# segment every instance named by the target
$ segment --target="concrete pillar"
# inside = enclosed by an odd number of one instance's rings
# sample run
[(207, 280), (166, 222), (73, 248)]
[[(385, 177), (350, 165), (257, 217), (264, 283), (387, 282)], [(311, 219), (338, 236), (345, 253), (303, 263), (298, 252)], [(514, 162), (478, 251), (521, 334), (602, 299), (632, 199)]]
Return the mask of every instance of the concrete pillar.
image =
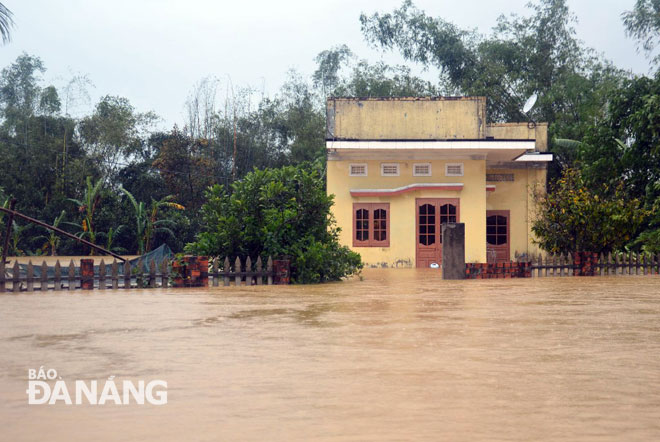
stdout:
[(448, 223), (442, 225), (442, 269), (443, 279), (465, 279), (465, 223)]

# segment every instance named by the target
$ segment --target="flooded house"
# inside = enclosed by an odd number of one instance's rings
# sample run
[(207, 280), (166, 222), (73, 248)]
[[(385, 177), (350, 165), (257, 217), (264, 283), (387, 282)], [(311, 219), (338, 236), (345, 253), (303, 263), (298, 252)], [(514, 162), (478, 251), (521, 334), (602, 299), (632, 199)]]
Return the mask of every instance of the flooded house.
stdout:
[(441, 264), (442, 248), (441, 224), (459, 222), (465, 224), (465, 262), (496, 262), (513, 260), (518, 254), (538, 252), (532, 240), (533, 190), (545, 191), (547, 165), (553, 155), (547, 152), (547, 123), (527, 122), (488, 124), (486, 113), (486, 97), (428, 97), (424, 98), (331, 98), (327, 100), (327, 192), (334, 195), (335, 204), (332, 210), (340, 229), (340, 242), (360, 253), (366, 266), (391, 267), (429, 267), (434, 263)]

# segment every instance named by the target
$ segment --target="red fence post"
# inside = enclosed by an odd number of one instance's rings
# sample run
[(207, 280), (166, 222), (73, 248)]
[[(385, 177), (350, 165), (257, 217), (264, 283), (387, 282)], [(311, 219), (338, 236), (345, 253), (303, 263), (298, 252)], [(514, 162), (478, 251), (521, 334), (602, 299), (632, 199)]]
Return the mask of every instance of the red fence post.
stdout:
[(273, 260), (274, 279), (273, 280), (274, 284), (279, 285), (290, 284), (290, 260), (286, 259), (280, 259), (278, 260)]

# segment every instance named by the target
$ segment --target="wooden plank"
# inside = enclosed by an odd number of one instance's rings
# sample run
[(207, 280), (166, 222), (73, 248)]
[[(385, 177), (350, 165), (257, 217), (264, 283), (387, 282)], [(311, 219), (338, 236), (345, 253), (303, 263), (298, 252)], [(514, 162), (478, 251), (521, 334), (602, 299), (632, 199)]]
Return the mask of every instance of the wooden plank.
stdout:
[(0, 293), (4, 293), (6, 289), (5, 274), (5, 261), (0, 259)]
[(615, 270), (614, 274), (617, 275), (618, 275), (622, 274), (621, 261), (621, 255), (620, 253), (616, 253), (615, 258)]
[(549, 267), (548, 269), (549, 263), (549, 256), (547, 253), (545, 256), (545, 261), (544, 276), (547, 277), (549, 276)]
[(118, 269), (118, 265), (116, 259), (114, 259), (111, 268), (111, 277), (112, 289), (117, 291), (118, 287), (119, 276)]
[(48, 289), (49, 284), (48, 277), (48, 267), (46, 261), (42, 261), (41, 269), (40, 282), (40, 290), (43, 291), (47, 291)]
[(165, 259), (161, 262), (160, 267), (160, 287), (163, 288), (167, 288), (169, 284), (169, 267), (167, 259)]
[(573, 255), (574, 254), (570, 253), (568, 255), (568, 266), (569, 264), (568, 275), (570, 276), (574, 276), (575, 274), (574, 263), (573, 259)]
[(105, 290), (106, 288), (106, 266), (104, 260), (102, 259), (99, 265), (99, 282), (98, 286), (99, 290)]
[(599, 274), (602, 276), (606, 275), (605, 274), (605, 258), (603, 253), (601, 252), (600, 256), (599, 257), (599, 263), (598, 261), (599, 267)]
[(61, 266), (59, 260), (57, 260), (55, 265), (54, 284), (53, 289), (54, 291), (58, 291), (62, 290), (61, 273)]
[(219, 283), (219, 273), (218, 275), (219, 269), (219, 259), (220, 258), (216, 257), (213, 259), (212, 266), (212, 278), (213, 276), (212, 285), (214, 287), (218, 287)]
[(240, 287), (241, 283), (241, 277), (239, 274), (241, 271), (241, 262), (238, 256), (235, 261), (235, 265), (234, 272), (236, 273), (235, 280), (235, 285)]
[[(246, 272), (249, 273), (252, 271), (252, 264), (251, 259), (248, 255), (246, 262)], [(252, 284), (252, 277), (251, 275), (247, 275), (246, 278), (246, 284), (247, 286), (251, 286)]]
[(639, 275), (640, 269), (640, 262), (641, 264), (640, 254), (638, 253), (636, 253), (635, 262), (635, 275)]
[(643, 275), (647, 275), (647, 254), (645, 253), (642, 254), (642, 259), (641, 263), (642, 267), (642, 273)]
[(564, 254), (562, 253), (559, 258), (559, 263), (560, 267), (559, 272), (559, 276), (561, 277), (565, 276), (565, 268), (566, 266)]
[(226, 257), (224, 261), (223, 270), (224, 275), (223, 280), (223, 285), (225, 286), (229, 286), (230, 284), (229, 271), (230, 273), (230, 262), (228, 257)]
[(660, 274), (660, 251), (656, 256), (656, 266), (657, 274)]
[(125, 260), (123, 268), (123, 278), (124, 282), (123, 289), (127, 289), (125, 290), (131, 289), (131, 267), (129, 262)]
[(149, 267), (149, 287), (152, 288), (156, 288), (156, 265), (154, 260), (152, 260)]
[(75, 266), (73, 260), (71, 260), (68, 269), (68, 290), (71, 291), (75, 289), (76, 287)]
[(256, 268), (258, 275), (256, 278), (256, 284), (258, 285), (262, 285), (263, 283), (263, 277), (262, 273), (263, 269), (261, 257), (259, 256), (256, 263)]
[(27, 286), (27, 291), (31, 293), (34, 289), (34, 268), (32, 263), (30, 259), (27, 268), (26, 280)]
[(627, 257), (627, 266), (626, 273), (627, 275), (631, 275), (632, 273), (632, 252), (628, 252)]
[(16, 292), (14, 293), (20, 292), (20, 268), (17, 261), (15, 261), (14, 264), (12, 271), (12, 292)]
[(273, 266), (272, 257), (269, 256), (268, 260), (267, 261), (267, 273), (268, 271), (267, 281), (268, 285), (272, 285), (273, 283)]
[(607, 263), (607, 274), (608, 276), (613, 274), (612, 269), (613, 271), (613, 266), (612, 253), (610, 252), (608, 252)]
[(138, 261), (136, 269), (136, 278), (137, 288), (142, 288), (144, 287), (143, 274), (143, 267), (142, 258), (139, 258)]

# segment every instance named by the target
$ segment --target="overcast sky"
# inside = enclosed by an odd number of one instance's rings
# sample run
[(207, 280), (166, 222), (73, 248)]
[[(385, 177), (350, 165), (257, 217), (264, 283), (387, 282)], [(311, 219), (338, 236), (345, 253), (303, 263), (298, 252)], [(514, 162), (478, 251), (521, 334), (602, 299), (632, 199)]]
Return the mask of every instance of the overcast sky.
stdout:
[[(319, 52), (339, 44), (346, 44), (360, 57), (375, 61), (382, 57), (380, 52), (369, 48), (363, 41), (359, 24), (359, 13), (388, 12), (401, 5), (402, 0), (339, 0), (321, 1), (299, 0), (257, 1), (165, 0), (1, 0), (13, 12), (16, 25), (11, 43), (0, 48), (0, 67), (5, 67), (23, 52), (41, 57), (47, 69), (44, 80), (57, 86), (65, 84), (74, 73), (87, 74), (95, 86), (90, 90), (94, 101), (106, 94), (125, 96), (141, 111), (153, 110), (163, 118), (162, 127), (184, 122), (183, 106), (192, 86), (203, 77), (214, 76), (225, 82), (229, 77), (235, 86), (253, 86), (271, 95), (277, 92), (291, 67), (308, 77), (315, 69), (314, 58)], [(643, 55), (636, 52), (634, 42), (625, 37), (620, 14), (633, 6), (634, 0), (568, 0), (579, 21), (578, 37), (620, 67), (641, 74), (648, 73), (648, 62)], [(475, 28), (487, 34), (500, 14), (526, 13), (526, 0), (415, 0), (415, 5), (435, 17), (439, 16), (462, 27)], [(393, 56), (384, 56), (386, 62), (399, 61)]]

